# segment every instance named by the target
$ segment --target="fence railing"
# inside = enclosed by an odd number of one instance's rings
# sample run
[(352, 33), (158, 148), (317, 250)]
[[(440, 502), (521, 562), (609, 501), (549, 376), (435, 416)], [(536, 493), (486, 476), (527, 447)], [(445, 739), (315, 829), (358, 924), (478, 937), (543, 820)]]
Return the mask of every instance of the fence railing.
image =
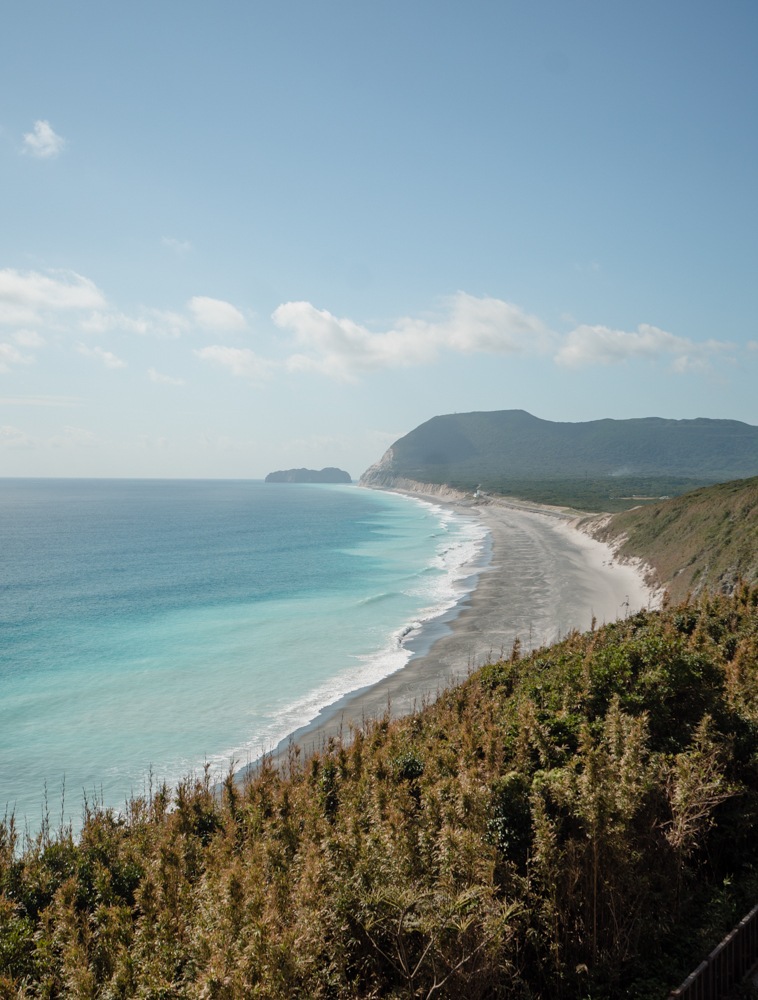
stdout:
[(722, 941), (711, 953), (687, 978), (681, 985), (669, 994), (669, 1000), (720, 1000), (731, 989), (745, 977), (758, 960), (758, 904)]

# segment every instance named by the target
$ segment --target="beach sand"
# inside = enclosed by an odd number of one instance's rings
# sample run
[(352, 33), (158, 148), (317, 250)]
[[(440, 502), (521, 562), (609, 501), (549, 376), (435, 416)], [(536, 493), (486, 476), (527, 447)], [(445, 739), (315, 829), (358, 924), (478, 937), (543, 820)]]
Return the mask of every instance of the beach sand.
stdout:
[[(610, 547), (577, 530), (572, 516), (558, 509), (496, 498), (477, 502), (463, 496), (413, 493), (417, 496), (470, 516), (482, 517), (490, 532), (489, 563), (476, 569), (476, 586), (453, 611), (447, 613), (405, 644), (414, 654), (405, 667), (370, 687), (353, 692), (322, 710), (317, 718), (274, 748), (270, 757), (276, 762), (285, 761), (295, 745), (305, 757), (324, 748), (330, 737), (349, 739), (351, 727), (360, 727), (364, 720), (381, 718), (387, 711), (393, 719), (407, 714), (435, 699), (442, 690), (462, 680), (474, 668), (508, 655), (517, 637), (524, 652), (552, 643), (573, 629), (588, 630), (594, 618), (599, 626), (656, 604), (657, 595), (646, 585), (642, 569), (617, 562)], [(255, 762), (237, 772), (240, 778), (259, 765)]]

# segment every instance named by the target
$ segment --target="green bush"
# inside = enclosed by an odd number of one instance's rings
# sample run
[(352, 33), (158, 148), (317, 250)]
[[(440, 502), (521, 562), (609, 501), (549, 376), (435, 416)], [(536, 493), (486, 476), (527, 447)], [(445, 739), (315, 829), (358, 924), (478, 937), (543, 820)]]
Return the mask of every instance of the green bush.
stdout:
[(414, 717), (368, 721), (348, 746), (336, 741), (303, 765), (294, 757), (280, 769), (268, 758), (245, 783), (213, 789), (208, 774), (131, 803), (124, 815), (90, 807), (79, 839), (64, 830), (19, 847), (11, 818), (0, 825), (0, 997), (398, 998), (570, 998), (661, 997), (688, 973), (753, 902), (758, 879), (758, 590), (744, 587), (735, 595), (634, 616), (585, 635), (572, 634), (550, 649), (484, 667)]

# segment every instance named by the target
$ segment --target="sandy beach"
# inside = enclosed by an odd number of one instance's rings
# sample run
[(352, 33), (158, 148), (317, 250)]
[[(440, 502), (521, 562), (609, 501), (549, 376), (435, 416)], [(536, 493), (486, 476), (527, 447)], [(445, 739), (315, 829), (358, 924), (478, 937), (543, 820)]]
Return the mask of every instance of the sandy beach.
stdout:
[[(414, 654), (405, 667), (368, 688), (356, 691), (322, 710), (317, 718), (272, 749), (273, 760), (285, 759), (293, 743), (306, 755), (323, 748), (330, 737), (349, 737), (351, 726), (360, 726), (363, 720), (381, 717), (386, 712), (398, 718), (434, 699), (441, 691), (464, 678), (470, 670), (508, 654), (517, 637), (524, 652), (552, 643), (573, 629), (588, 630), (594, 617), (598, 626), (656, 604), (656, 594), (647, 586), (641, 569), (617, 562), (610, 548), (576, 529), (574, 517), (558, 509), (492, 497), (478, 502), (449, 491), (442, 495), (413, 492), (414, 496), (445, 506), (462, 514), (482, 518), (488, 528), (490, 544), (485, 565), (472, 568), (476, 584), (458, 606), (406, 642)], [(240, 777), (257, 765), (253, 763), (239, 772)]]

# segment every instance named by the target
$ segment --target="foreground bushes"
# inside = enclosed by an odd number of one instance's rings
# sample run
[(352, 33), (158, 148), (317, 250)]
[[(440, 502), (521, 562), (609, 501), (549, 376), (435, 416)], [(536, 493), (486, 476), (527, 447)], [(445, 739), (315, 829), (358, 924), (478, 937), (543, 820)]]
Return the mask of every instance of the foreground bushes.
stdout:
[(758, 882), (758, 589), (743, 587), (736, 596), (636, 616), (552, 647), (485, 667), (417, 716), (368, 724), (345, 746), (334, 743), (306, 762), (294, 750), (280, 771), (267, 762), (244, 788), (229, 779), (216, 795), (207, 776), (132, 802), (126, 815), (90, 809), (80, 837), (46, 832), (19, 850), (12, 822), (0, 825), (0, 995), (10, 997), (281, 998), (456, 997), (662, 997), (755, 900)]

